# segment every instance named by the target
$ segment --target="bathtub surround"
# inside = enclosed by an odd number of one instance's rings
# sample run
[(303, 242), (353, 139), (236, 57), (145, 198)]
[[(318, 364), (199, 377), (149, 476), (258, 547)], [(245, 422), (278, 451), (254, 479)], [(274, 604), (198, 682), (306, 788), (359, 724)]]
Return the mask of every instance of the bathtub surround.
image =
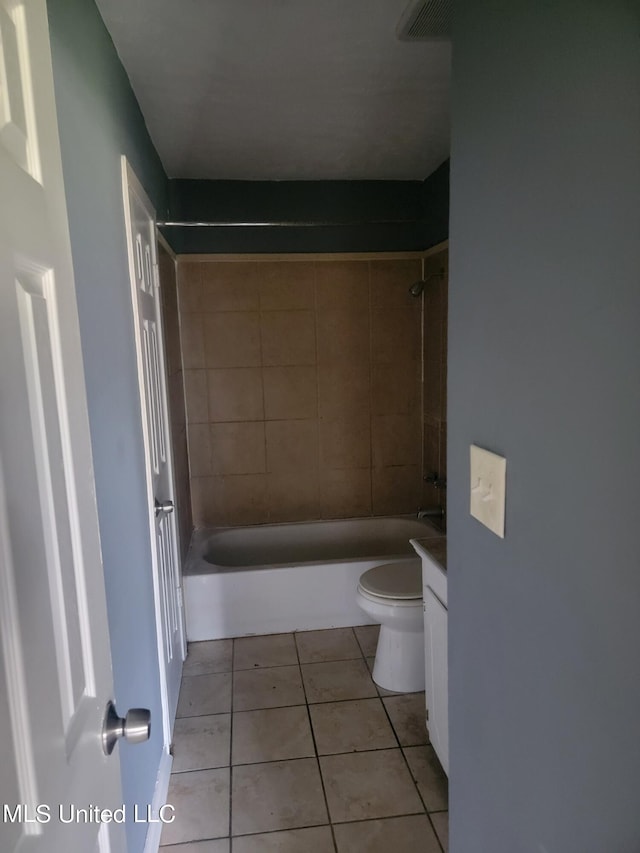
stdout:
[(170, 426), (172, 449), (174, 482), (180, 553), (183, 562), (186, 557), (193, 527), (186, 427), (186, 415), (184, 395), (184, 381), (180, 337), (176, 269), (175, 258), (160, 241), (158, 247), (158, 260), (162, 305), (162, 317), (165, 347)]
[(422, 478), (421, 419), (421, 301), (408, 295), (408, 287), (422, 275), (422, 259), (404, 256), (390, 258), (327, 260), (322, 259), (254, 260), (179, 259), (178, 273), (194, 522), (196, 526), (246, 524), (360, 516), (414, 513), (420, 503)]

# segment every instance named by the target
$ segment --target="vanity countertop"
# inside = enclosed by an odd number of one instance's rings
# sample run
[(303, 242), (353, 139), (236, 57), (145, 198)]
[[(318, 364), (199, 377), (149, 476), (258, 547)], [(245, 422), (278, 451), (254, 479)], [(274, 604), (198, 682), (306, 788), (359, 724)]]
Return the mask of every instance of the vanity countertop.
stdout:
[(446, 574), (447, 568), (447, 540), (445, 536), (439, 538), (419, 538), (410, 540), (417, 554), (421, 556), (426, 556), (430, 558), (439, 565)]

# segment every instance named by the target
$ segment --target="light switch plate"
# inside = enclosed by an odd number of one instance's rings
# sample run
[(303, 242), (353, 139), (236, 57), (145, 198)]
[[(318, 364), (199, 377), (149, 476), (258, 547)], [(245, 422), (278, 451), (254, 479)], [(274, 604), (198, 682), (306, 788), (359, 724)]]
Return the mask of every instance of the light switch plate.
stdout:
[(500, 537), (504, 539), (505, 519), (506, 473), (506, 459), (496, 454), (474, 445), (470, 445), (470, 514)]

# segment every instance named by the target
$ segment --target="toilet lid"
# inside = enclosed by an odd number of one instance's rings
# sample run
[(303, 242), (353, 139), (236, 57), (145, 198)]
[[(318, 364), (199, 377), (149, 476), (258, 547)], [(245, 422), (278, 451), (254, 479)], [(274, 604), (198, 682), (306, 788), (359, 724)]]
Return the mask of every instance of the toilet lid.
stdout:
[(362, 589), (371, 594), (384, 598), (413, 599), (422, 598), (422, 583), (421, 560), (417, 558), (377, 566), (365, 572), (360, 578), (359, 583)]

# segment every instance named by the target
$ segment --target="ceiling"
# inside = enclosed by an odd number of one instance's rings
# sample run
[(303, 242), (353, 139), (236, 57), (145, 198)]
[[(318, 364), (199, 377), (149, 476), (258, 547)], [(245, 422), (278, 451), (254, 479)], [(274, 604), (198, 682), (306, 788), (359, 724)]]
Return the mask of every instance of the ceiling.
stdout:
[(409, 0), (129, 0), (96, 0), (139, 102), (155, 146), (170, 177), (254, 180), (320, 180), (337, 179), (422, 180), (435, 170), (449, 155), (449, 108), (450, 44), (446, 42), (407, 42), (396, 39), (395, 28)]

